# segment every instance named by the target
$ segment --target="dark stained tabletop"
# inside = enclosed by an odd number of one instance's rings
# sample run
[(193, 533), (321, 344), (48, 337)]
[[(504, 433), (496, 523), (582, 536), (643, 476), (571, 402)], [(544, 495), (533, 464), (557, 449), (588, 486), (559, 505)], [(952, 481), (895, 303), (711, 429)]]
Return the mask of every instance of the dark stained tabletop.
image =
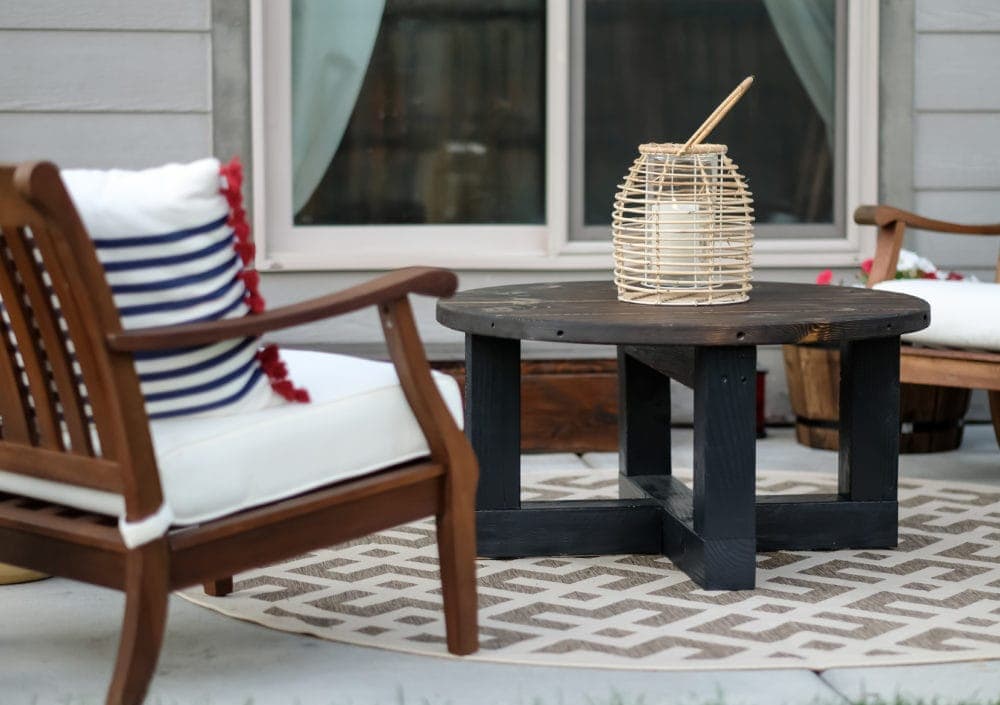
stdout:
[(462, 291), (437, 303), (437, 320), (447, 327), (479, 335), (530, 340), (604, 344), (749, 345), (806, 342), (826, 342), (895, 336), (927, 327), (929, 320), (929, 305), (921, 299), (901, 294), (859, 288), (755, 281), (748, 302), (707, 306), (673, 306), (618, 302), (614, 284), (608, 280), (499, 286)]

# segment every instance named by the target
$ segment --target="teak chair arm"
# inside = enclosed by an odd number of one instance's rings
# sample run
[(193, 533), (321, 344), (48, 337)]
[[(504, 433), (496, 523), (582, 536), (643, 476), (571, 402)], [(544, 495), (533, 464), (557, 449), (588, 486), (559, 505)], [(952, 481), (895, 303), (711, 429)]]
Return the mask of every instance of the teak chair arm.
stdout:
[(931, 219), (887, 205), (862, 205), (855, 210), (854, 219), (856, 223), (864, 225), (877, 225), (881, 227), (901, 221), (905, 224), (915, 228), (947, 233), (974, 235), (1000, 235), (1000, 224), (984, 224), (970, 225)]
[(371, 306), (399, 300), (412, 293), (441, 297), (451, 296), (457, 287), (457, 277), (449, 270), (427, 267), (410, 267), (393, 271), (364, 283), (335, 293), (239, 318), (180, 325), (162, 326), (109, 333), (106, 338), (109, 349), (118, 352), (132, 352), (208, 344), (236, 338), (260, 335), (267, 332), (312, 322)]
[[(868, 277), (869, 286), (894, 277), (906, 226), (943, 233), (969, 235), (1000, 235), (1000, 224), (984, 224), (970, 225), (932, 219), (886, 205), (861, 205), (854, 212), (854, 222), (863, 225), (874, 225), (878, 227), (878, 235), (873, 265)], [(1000, 260), (997, 261), (996, 281), (1000, 281)]]

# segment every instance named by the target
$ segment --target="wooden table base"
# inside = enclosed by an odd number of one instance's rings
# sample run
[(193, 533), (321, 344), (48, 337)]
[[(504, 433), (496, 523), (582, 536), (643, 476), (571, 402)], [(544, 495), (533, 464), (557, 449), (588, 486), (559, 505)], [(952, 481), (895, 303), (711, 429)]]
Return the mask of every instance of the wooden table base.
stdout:
[[(887, 338), (845, 343), (845, 366), (841, 383), (841, 454), (838, 494), (755, 496), (755, 347), (619, 346), (619, 382), (620, 496), (619, 500), (520, 502), (518, 341), (471, 335), (467, 339), (467, 431), (483, 467), (477, 501), (478, 553), (487, 558), (638, 553), (666, 555), (704, 589), (753, 589), (756, 552), (782, 549), (811, 550), (896, 547), (897, 541), (896, 479), (898, 438), (894, 409), (898, 409), (898, 339)], [(670, 475), (670, 383), (672, 377), (694, 389), (694, 490)]]

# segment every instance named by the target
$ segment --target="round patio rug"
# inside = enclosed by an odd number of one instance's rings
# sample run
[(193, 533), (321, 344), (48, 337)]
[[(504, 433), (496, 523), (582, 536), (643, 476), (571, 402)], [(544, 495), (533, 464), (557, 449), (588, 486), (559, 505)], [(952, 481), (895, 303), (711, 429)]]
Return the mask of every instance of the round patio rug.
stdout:
[[(757, 589), (737, 592), (704, 591), (663, 557), (635, 555), (478, 561), (481, 651), (466, 659), (539, 665), (677, 670), (765, 668), (810, 668), (904, 664), (1000, 658), (1000, 488), (906, 479), (900, 483), (900, 544), (898, 549), (818, 552), (782, 551), (757, 555)], [(182, 594), (185, 599), (225, 614), (269, 627), (342, 642), (429, 655), (446, 656), (433, 522), (425, 520), (237, 576), (234, 594), (215, 599), (194, 588)], [(525, 499), (582, 499), (616, 497), (617, 476), (606, 470), (530, 473), (525, 482)], [(823, 475), (762, 472), (757, 491), (765, 493), (831, 492), (834, 479)]]

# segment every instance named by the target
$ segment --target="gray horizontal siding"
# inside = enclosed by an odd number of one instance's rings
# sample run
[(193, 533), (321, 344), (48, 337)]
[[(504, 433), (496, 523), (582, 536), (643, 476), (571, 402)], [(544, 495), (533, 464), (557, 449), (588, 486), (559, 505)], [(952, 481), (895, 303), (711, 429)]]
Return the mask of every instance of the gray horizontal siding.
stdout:
[(993, 32), (1000, 31), (1000, 4), (995, 0), (918, 0), (916, 7), (916, 28), (918, 32)]
[(204, 33), (0, 31), (0, 64), (5, 68), (0, 74), (0, 111), (14, 111), (206, 111), (210, 110), (210, 38)]
[[(1000, 33), (984, 33), (972, 35), (940, 34), (923, 34), (917, 36), (915, 44), (915, 106), (917, 110), (961, 111), (985, 111), (1000, 110), (1000, 54)], [(1000, 11), (1000, 1), (995, 4)]]
[(211, 0), (87, 0), (0, 0), (0, 155), (0, 161), (47, 158), (64, 167), (137, 168), (200, 158), (212, 154), (212, 117)]
[[(916, 208), (920, 213), (929, 217), (948, 221), (976, 223), (989, 223), (1000, 222), (1000, 189), (995, 190), (967, 191), (945, 191), (923, 190), (917, 195)], [(1000, 246), (1000, 237), (996, 241)]]
[(210, 0), (170, 0), (166, 2), (158, 0), (88, 0), (84, 2), (77, 0), (2, 0), (0, 11), (0, 25), (7, 28), (28, 29), (89, 30), (135, 30), (206, 31), (210, 29)]
[(189, 161), (212, 155), (211, 117), (207, 114), (139, 114), (121, 113), (99, 114), (77, 113), (0, 113), (0, 161), (13, 162), (31, 159), (48, 159), (62, 167), (125, 168), (143, 168), (174, 161)]
[[(1000, 93), (995, 88), (1000, 85), (1000, 3), (996, 0), (918, 0), (915, 13), (914, 128), (914, 207), (917, 212), (940, 219), (959, 222), (1000, 222)], [(982, 278), (993, 279), (991, 270), (1000, 248), (1000, 239), (913, 232), (906, 244), (943, 267), (977, 271)]]
[(975, 190), (1000, 188), (1000, 113), (921, 113), (916, 116), (914, 123), (914, 183), (918, 191), (926, 189), (935, 190), (956, 189)]

